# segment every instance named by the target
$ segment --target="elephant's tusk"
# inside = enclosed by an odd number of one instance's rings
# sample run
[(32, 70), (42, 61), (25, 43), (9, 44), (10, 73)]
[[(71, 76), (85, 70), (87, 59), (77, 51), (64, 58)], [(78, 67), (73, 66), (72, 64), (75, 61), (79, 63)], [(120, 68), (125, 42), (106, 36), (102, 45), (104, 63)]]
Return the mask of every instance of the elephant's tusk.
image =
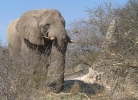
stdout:
[(50, 40), (53, 40), (51, 41), (55, 40), (55, 37), (50, 37)]
[(76, 41), (72, 40), (70, 40), (69, 43), (76, 43)]

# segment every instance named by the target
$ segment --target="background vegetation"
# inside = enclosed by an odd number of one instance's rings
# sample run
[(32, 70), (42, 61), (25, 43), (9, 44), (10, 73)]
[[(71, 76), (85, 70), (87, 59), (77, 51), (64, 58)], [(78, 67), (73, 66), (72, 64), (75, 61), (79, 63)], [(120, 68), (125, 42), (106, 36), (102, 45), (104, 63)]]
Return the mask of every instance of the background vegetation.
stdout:
[[(88, 68), (91, 68), (99, 72), (103, 72), (101, 79), (100, 85), (93, 85), (92, 90), (97, 86), (101, 85), (105, 88), (98, 89), (91, 93), (85, 92), (81, 90), (81, 87), (86, 87), (85, 85), (81, 86), (79, 83), (75, 82), (70, 87), (66, 89), (63, 93), (57, 94), (52, 93), (50, 88), (46, 85), (52, 82), (51, 79), (55, 77), (53, 74), (51, 74), (54, 68), (54, 61), (50, 67), (50, 72), (48, 73), (49, 77), (45, 77), (45, 72), (43, 66), (44, 64), (43, 59), (39, 61), (34, 57), (28, 56), (31, 59), (28, 61), (26, 61), (20, 57), (14, 59), (9, 56), (8, 48), (2, 45), (2, 42), (0, 42), (0, 100), (33, 100), (37, 99), (42, 100), (51, 100), (55, 99), (64, 100), (98, 100), (137, 100), (138, 96), (138, 60), (137, 62), (138, 56), (138, 24), (138, 0), (128, 0), (127, 4), (123, 6), (114, 6), (110, 3), (104, 3), (93, 9), (85, 9), (88, 15), (88, 19), (83, 19), (77, 20), (69, 24), (71, 28), (67, 29), (68, 34), (77, 42), (74, 44), (69, 44), (67, 54), (66, 64), (65, 77), (69, 75), (76, 74), (79, 72), (87, 72)], [(109, 52), (103, 49), (106, 34), (110, 23), (113, 19), (116, 20), (116, 28), (115, 33), (113, 36), (114, 38), (109, 46)], [(106, 86), (112, 87), (107, 91)], [(38, 74), (34, 74), (34, 70), (36, 70)]]

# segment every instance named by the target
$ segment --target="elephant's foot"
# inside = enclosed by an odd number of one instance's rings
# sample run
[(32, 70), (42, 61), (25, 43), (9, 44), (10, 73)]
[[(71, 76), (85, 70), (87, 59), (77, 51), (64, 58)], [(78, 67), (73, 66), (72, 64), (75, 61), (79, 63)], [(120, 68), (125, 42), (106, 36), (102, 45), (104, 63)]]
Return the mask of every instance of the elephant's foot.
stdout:
[(56, 90), (55, 88), (54, 93), (58, 93), (62, 92), (62, 91), (64, 87), (64, 85), (62, 84), (58, 84), (60, 83), (56, 84)]
[[(57, 71), (57, 77), (55, 82), (56, 82), (56, 88), (54, 89), (54, 91), (53, 91), (54, 93), (59, 93), (62, 92), (63, 88), (64, 88), (64, 73), (63, 72), (61, 72), (61, 68), (60, 71), (59, 70)], [(62, 68), (62, 71), (64, 68)], [(61, 72), (60, 74), (59, 72)]]
[(54, 91), (55, 93), (59, 93), (63, 90), (64, 86), (64, 76), (60, 76), (59, 80), (58, 78), (56, 82), (56, 87)]

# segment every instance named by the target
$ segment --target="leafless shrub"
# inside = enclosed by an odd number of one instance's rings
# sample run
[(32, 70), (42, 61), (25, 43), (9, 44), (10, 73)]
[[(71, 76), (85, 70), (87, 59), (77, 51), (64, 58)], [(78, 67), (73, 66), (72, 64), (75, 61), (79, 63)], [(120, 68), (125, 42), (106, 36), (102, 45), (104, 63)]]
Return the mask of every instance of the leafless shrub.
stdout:
[[(76, 97), (80, 99), (112, 100), (117, 99), (136, 100), (137, 96), (138, 82), (138, 61), (137, 63), (138, 55), (138, 48), (137, 31), (138, 33), (137, 27), (138, 17), (137, 19), (138, 4), (138, 0), (129, 0), (127, 4), (124, 6), (113, 7), (111, 4), (106, 3), (97, 7), (93, 9), (87, 9), (86, 11), (88, 14), (88, 19), (82, 19), (71, 23), (70, 27), (67, 31), (76, 42), (74, 45), (69, 45), (67, 53), (66, 66), (65, 74), (75, 73), (74, 66), (76, 66), (83, 63), (84, 70), (90, 67), (97, 71), (102, 72), (101, 81), (99, 84), (101, 84), (110, 89), (106, 91), (106, 89), (101, 93), (93, 95), (87, 95), (83, 92), (83, 96), (77, 92), (82, 91), (76, 82), (71, 89), (76, 95), (75, 96), (67, 95), (58, 96), (59, 99), (74, 98)], [(57, 99), (55, 95), (51, 94), (48, 95), (49, 91), (46, 85), (51, 78), (53, 72), (49, 73), (50, 78), (45, 77), (47, 73), (47, 69), (45, 66), (48, 60), (44, 59), (42, 55), (39, 59), (39, 57), (35, 57), (38, 55), (27, 56), (28, 60), (25, 60), (20, 56), (16, 58), (11, 58), (7, 49), (0, 45), (0, 96), (3, 100), (7, 99), (10, 100), (14, 100), (15, 98), (31, 100), (40, 96), (43, 94), (43, 99)], [(105, 37), (110, 23), (112, 19), (116, 19), (116, 29), (114, 33), (110, 39), (110, 43), (108, 45), (108, 50), (103, 50), (103, 45), (102, 47), (103, 42), (107, 42)], [(78, 91), (74, 91), (74, 87), (79, 89)], [(53, 66), (56, 66), (53, 61)], [(54, 78), (57, 75), (53, 75)], [(49, 68), (54, 69), (53, 67)], [(48, 91), (44, 90), (47, 89)]]
[(9, 54), (8, 49), (7, 49), (3, 47), (1, 48), (0, 49), (0, 85), (0, 98), (3, 98), (3, 100), (15, 100), (15, 98), (31, 100), (32, 95), (35, 95), (36, 91), (43, 87), (46, 87), (46, 78), (47, 70), (46, 66), (48, 59), (44, 59), (44, 57), (43, 56), (39, 57), (36, 55), (26, 55), (27, 59), (23, 58), (24, 57), (19, 56), (15, 58), (11, 58)]
[(107, 31), (109, 24), (114, 17), (115, 17), (114, 13), (114, 9), (111, 3), (106, 3), (103, 5), (101, 5), (96, 8), (92, 9), (87, 9), (86, 11), (88, 14), (88, 19), (81, 19), (77, 21), (72, 22), (70, 25), (70, 29), (68, 30), (68, 34), (69, 34), (76, 40), (76, 44), (70, 48), (69, 48), (68, 52), (70, 53), (70, 50), (72, 54), (70, 55), (74, 55), (73, 61), (75, 61), (77, 66), (78, 63), (85, 63), (91, 65), (94, 61), (97, 56), (98, 56), (99, 52), (100, 48), (101, 50), (101, 45), (104, 39), (104, 37)]
[[(127, 4), (124, 6), (119, 6), (115, 8), (110, 4), (105, 4), (98, 7), (94, 9), (89, 9), (87, 10), (89, 17), (88, 19), (82, 19), (78, 21), (73, 21), (75, 22), (71, 23), (71, 27), (69, 31), (68, 32), (73, 35), (73, 36), (77, 41), (76, 45), (72, 48), (74, 53), (73, 55), (76, 62), (75, 61), (76, 64), (80, 63), (84, 63), (90, 65), (88, 66), (92, 66), (95, 70), (101, 71), (105, 73), (103, 76), (104, 76), (103, 80), (107, 83), (111, 85), (111, 90), (108, 94), (109, 99), (115, 99), (114, 97), (118, 96), (118, 98), (116, 99), (126, 98), (128, 97), (128, 93), (131, 98), (135, 98), (138, 96), (134, 93), (130, 93), (127, 91), (131, 91), (134, 89), (135, 93), (136, 92), (137, 84), (137, 65), (138, 67), (137, 60), (138, 56), (137, 55), (137, 24), (137, 15), (138, 1), (136, 0), (129, 0)], [(116, 20), (116, 28), (115, 32), (112, 36), (110, 45), (109, 43), (108, 45), (109, 47), (108, 51), (110, 52), (102, 52), (100, 51), (102, 47), (103, 41), (107, 42), (105, 38), (109, 24), (113, 18), (114, 19)], [(94, 53), (99, 53), (97, 54)]]

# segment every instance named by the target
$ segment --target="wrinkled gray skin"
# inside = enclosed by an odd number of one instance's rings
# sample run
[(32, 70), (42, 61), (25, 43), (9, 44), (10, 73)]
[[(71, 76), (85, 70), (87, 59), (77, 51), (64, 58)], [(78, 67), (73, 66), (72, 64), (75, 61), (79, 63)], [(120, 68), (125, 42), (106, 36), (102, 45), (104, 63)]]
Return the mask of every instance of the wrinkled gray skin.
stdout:
[[(46, 58), (50, 55), (51, 52), (50, 51), (48, 55), (45, 55), (46, 52), (52, 49), (54, 49), (54, 52), (56, 52), (56, 56), (55, 59), (57, 59), (57, 73), (56, 88), (55, 92), (57, 93), (62, 91), (64, 82), (64, 76), (65, 60), (65, 56), (68, 42), (70, 42), (70, 39), (67, 34), (65, 28), (65, 22), (61, 14), (56, 10), (51, 10), (53, 9), (49, 10), (32, 10), (25, 13), (18, 19), (17, 19), (10, 23), (10, 24), (7, 31), (7, 38), (10, 55), (13, 57), (17, 56), (18, 52), (25, 56), (27, 54), (28, 56), (29, 52), (34, 52), (41, 55), (42, 54), (44, 54)], [(51, 37), (55, 37), (54, 38), (52, 41)]]

